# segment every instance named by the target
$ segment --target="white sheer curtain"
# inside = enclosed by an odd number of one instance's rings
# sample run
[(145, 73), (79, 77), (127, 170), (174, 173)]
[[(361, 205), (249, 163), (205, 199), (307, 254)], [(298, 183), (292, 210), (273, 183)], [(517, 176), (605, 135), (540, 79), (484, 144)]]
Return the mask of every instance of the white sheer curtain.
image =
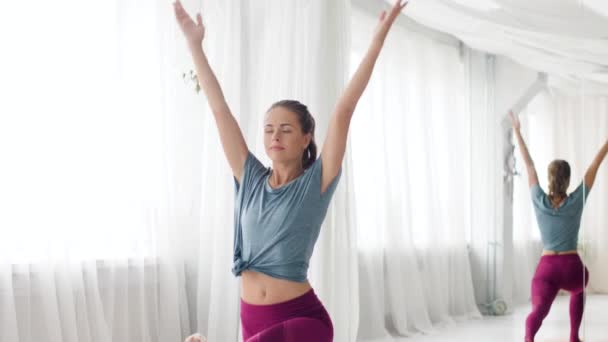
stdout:
[[(470, 266), (466, 247), (467, 229), (470, 219), (469, 196), (469, 117), (465, 110), (465, 84), (463, 64), (459, 56), (458, 45), (447, 45), (433, 41), (396, 25), (390, 34), (368, 89), (361, 101), (353, 122), (352, 139), (358, 234), (360, 297), (361, 302), (359, 340), (390, 339), (390, 335), (409, 335), (416, 332), (431, 332), (434, 326), (465, 318), (480, 317), (474, 298)], [(358, 62), (369, 37), (366, 32), (376, 19), (356, 10), (353, 17), (354, 52), (351, 61)]]
[[(267, 166), (270, 162), (264, 152), (262, 135), (264, 114), (273, 102), (283, 99), (297, 99), (308, 106), (317, 122), (316, 141), (320, 150), (330, 115), (343, 86), (348, 69), (348, 34), (349, 2), (345, 0), (335, 1), (316, 0), (301, 2), (269, 1), (244, 2), (232, 0), (228, 1), (203, 1), (202, 6), (207, 28), (205, 47), (211, 63), (226, 94), (228, 103), (239, 122), (250, 148)], [(205, 108), (203, 158), (200, 244), (197, 298), (197, 328), (209, 337), (209, 341), (237, 341), (241, 336), (239, 329), (239, 284), (230, 272), (232, 263), (233, 211), (234, 184), (221, 149), (213, 120)], [(352, 218), (352, 185), (350, 164), (348, 155), (344, 164), (342, 180), (335, 194), (312, 259), (309, 274), (311, 282), (333, 319), (335, 341), (351, 341), (355, 338), (358, 321), (357, 277), (355, 240), (356, 236)], [(188, 9), (195, 10), (198, 5), (191, 3)]]
[(189, 196), (181, 187), (188, 178), (184, 170), (196, 169), (197, 165), (185, 165), (179, 137), (173, 131), (188, 118), (188, 113), (174, 108), (179, 93), (188, 91), (182, 84), (180, 70), (175, 65), (172, 9), (169, 2), (125, 1), (86, 2), (66, 1), (14, 3), (3, 23), (12, 33), (3, 44), (0, 116), (0, 243), (0, 341), (20, 342), (39, 341), (179, 341), (189, 330), (185, 299), (184, 272), (180, 242), (183, 217), (189, 215), (177, 206)]
[[(578, 92), (564, 91), (556, 89), (541, 94), (530, 103), (522, 116), (522, 127), (536, 166), (541, 186), (546, 190), (547, 182), (547, 166), (554, 159), (565, 159), (570, 163), (572, 170), (570, 192), (580, 183), (585, 172), (601, 146), (608, 138), (608, 97), (599, 95), (589, 95), (585, 93), (585, 83), (582, 82)], [(608, 241), (604, 223), (608, 219), (605, 209), (608, 198), (606, 194), (608, 180), (603, 177), (606, 166), (602, 164), (584, 211), (579, 239), (579, 249), (590, 271), (589, 291), (605, 293), (608, 289), (608, 279), (602, 266), (608, 259), (602, 247)], [(514, 208), (514, 233), (515, 247), (519, 250), (515, 255), (520, 258), (516, 271), (521, 282), (515, 284), (519, 294), (519, 299), (527, 299), (529, 295), (529, 284), (541, 252), (540, 239), (535, 218), (532, 211), (524, 164), (519, 160), (517, 169), (521, 176), (515, 179)], [(519, 151), (515, 150), (515, 157), (521, 160)]]
[[(582, 231), (579, 237), (584, 258), (590, 273), (588, 291), (597, 293), (608, 294), (608, 273), (605, 266), (608, 262), (608, 252), (605, 248), (608, 244), (608, 231), (607, 227), (608, 217), (608, 172), (607, 160), (603, 161), (592, 189), (589, 195), (582, 221)], [(583, 125), (581, 132), (581, 145), (582, 165), (586, 168), (591, 162), (600, 148), (608, 138), (608, 96), (585, 96), (581, 111), (569, 106), (562, 115), (571, 115), (578, 112)], [(581, 175), (586, 169), (580, 169)], [(583, 84), (583, 91), (587, 88)]]
[[(521, 156), (521, 152), (517, 143), (513, 138), (514, 149), (515, 171), (513, 182), (513, 256), (514, 260), (513, 295), (514, 303), (528, 303), (530, 296), (530, 284), (542, 251), (542, 244), (540, 240), (540, 234), (531, 202), (527, 173)], [(540, 114), (551, 111), (549, 100), (546, 95), (541, 93), (527, 107), (520, 115), (521, 129), (522, 135), (526, 141), (530, 152), (535, 162), (541, 184), (546, 189), (546, 168), (547, 164), (541, 164), (540, 155), (550, 155), (551, 144), (547, 139), (548, 135), (546, 130), (542, 130), (542, 126), (538, 126)], [(545, 178), (541, 178), (544, 174)]]

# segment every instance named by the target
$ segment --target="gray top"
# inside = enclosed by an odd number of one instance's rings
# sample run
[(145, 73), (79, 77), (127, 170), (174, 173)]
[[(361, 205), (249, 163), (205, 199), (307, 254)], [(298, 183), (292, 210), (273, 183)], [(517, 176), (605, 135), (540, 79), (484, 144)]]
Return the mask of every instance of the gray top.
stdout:
[(332, 181), (325, 192), (321, 195), (322, 163), (320, 157), (297, 178), (274, 190), (268, 183), (271, 169), (265, 167), (250, 151), (246, 160), (240, 186), (235, 178), (236, 193), (234, 227), (234, 263), (232, 271), (235, 276), (239, 276), (243, 270), (248, 269), (278, 278), (301, 282), (306, 281), (309, 262), (331, 199), (339, 181), (341, 170)]
[(577, 249), (578, 236), (584, 203), (589, 193), (589, 189), (582, 183), (571, 193), (558, 208), (553, 208), (551, 202), (546, 194), (537, 183), (531, 189), (532, 199), (544, 249), (558, 252)]

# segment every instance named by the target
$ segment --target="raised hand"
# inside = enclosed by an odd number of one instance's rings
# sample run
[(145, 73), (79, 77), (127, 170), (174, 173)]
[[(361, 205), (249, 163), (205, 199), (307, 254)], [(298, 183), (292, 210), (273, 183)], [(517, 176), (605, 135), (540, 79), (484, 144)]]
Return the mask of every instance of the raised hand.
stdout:
[(397, 0), (389, 12), (383, 11), (380, 16), (379, 21), (376, 28), (375, 34), (376, 38), (380, 39), (383, 41), (386, 37), (393, 23), (402, 10), (406, 7), (409, 1), (402, 3), (402, 0)]
[(520, 130), (520, 122), (518, 116), (516, 115), (511, 111), (509, 111), (509, 115), (511, 120), (512, 126), (514, 130)]
[(194, 46), (200, 46), (204, 37), (205, 32), (205, 28), (202, 22), (202, 18), (200, 13), (196, 14), (196, 23), (185, 10), (179, 0), (176, 0), (173, 4), (176, 19), (189, 45)]
[(519, 145), (521, 153), (527, 169), (529, 186), (531, 187), (539, 183), (537, 173), (535, 168), (534, 163), (523, 138), (520, 131), (520, 123), (518, 115), (514, 114), (510, 109), (509, 114), (514, 131), (514, 135)]

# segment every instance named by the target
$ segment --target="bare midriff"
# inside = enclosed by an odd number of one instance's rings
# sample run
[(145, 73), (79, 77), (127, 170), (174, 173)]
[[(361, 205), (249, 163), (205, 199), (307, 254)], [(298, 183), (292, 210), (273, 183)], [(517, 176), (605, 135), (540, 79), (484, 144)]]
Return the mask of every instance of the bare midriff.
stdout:
[(548, 255), (565, 255), (574, 254), (578, 254), (577, 250), (559, 251), (543, 250), (542, 254), (543, 256)]
[(302, 282), (298, 282), (282, 279), (275, 278), (261, 273), (249, 270), (244, 270), (241, 275), (242, 280), (241, 285), (241, 297), (244, 302), (255, 305), (267, 305), (285, 302), (303, 295), (311, 289), (311, 285), (308, 281)]

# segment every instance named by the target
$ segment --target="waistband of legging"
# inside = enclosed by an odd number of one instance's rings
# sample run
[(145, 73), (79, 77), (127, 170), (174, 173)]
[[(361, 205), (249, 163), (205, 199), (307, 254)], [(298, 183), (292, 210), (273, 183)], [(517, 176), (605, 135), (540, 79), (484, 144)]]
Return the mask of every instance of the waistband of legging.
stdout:
[(555, 259), (559, 258), (566, 259), (572, 258), (577, 259), (575, 258), (580, 258), (580, 256), (577, 252), (576, 254), (553, 254), (543, 255), (542, 254), (541, 259)]

